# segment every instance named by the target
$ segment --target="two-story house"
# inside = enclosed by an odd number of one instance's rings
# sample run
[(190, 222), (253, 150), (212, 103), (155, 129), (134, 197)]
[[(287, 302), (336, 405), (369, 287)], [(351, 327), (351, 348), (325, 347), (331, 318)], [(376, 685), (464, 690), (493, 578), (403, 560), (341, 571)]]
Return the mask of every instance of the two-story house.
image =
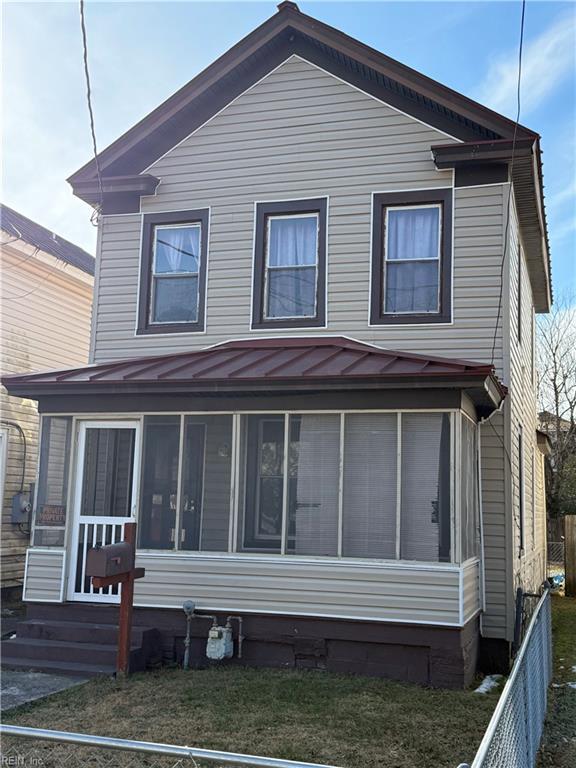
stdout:
[[(94, 160), (69, 178), (76, 194), (100, 210), (91, 366), (5, 379), (9, 392), (38, 399), (44, 422), (34, 526), (24, 589), (31, 621), (116, 622), (115, 593), (93, 589), (84, 569), (89, 547), (120, 539), (125, 521), (138, 522), (137, 564), (147, 569), (135, 590), (135, 622), (161, 629), (166, 656), (178, 655), (185, 629), (182, 601), (194, 600), (198, 613), (243, 617), (242, 662), (359, 672), (453, 687), (470, 683), (480, 649), (495, 664), (508, 662), (517, 585), (535, 591), (544, 578), (545, 518), (542, 457), (535, 432), (534, 312), (547, 312), (552, 298), (538, 135), (299, 11), (292, 2), (282, 2), (275, 14), (100, 154), (101, 186)], [(202, 659), (210, 622), (194, 619), (193, 661)], [(60, 510), (59, 525), (42, 525), (44, 506)]]

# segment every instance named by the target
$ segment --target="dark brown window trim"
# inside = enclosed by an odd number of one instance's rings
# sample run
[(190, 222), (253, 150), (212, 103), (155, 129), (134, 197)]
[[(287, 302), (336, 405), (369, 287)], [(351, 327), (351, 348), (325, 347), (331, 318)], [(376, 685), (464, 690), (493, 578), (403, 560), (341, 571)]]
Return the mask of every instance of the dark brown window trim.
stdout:
[[(326, 327), (326, 269), (327, 197), (311, 199), (256, 204), (253, 287), (252, 329), (293, 328)], [(317, 213), (319, 217), (316, 311), (316, 317), (265, 319), (264, 314), (265, 288), (266, 219), (271, 215), (286, 215), (304, 213)]]
[[(372, 268), (370, 323), (374, 325), (394, 325), (450, 323), (452, 315), (451, 298), (452, 284), (452, 238), (453, 192), (452, 188), (374, 194), (373, 199)], [(389, 206), (432, 204), (442, 204), (442, 212), (440, 274), (440, 294), (439, 311), (435, 313), (401, 313), (395, 314), (383, 312), (384, 286), (384, 235), (385, 209)]]
[[(140, 262), (140, 279), (138, 313), (137, 335), (203, 332), (205, 328), (205, 316), (208, 240), (209, 209), (199, 209), (164, 213), (152, 213), (143, 215), (143, 223)], [(154, 227), (160, 225), (189, 224), (201, 223), (200, 269), (198, 279), (198, 317), (196, 322), (186, 323), (151, 323), (149, 319), (152, 279), (151, 279)]]

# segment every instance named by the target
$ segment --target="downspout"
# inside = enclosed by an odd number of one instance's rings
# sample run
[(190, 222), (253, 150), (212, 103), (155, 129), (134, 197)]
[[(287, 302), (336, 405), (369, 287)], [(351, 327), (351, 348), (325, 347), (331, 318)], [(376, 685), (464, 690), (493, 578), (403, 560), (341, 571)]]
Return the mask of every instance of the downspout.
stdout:
[[(480, 631), (482, 637), (483, 635), (483, 619), (486, 609), (486, 584), (485, 561), (484, 521), (483, 499), (482, 492), (482, 476), (481, 471), (482, 467), (481, 460), (481, 430), (478, 429), (477, 436), (478, 488), (480, 512), (481, 571), (480, 575), (481, 583), (481, 598), (482, 610), (480, 614)], [(496, 413), (503, 413), (504, 396), (498, 406), (488, 417), (481, 418), (479, 422), (479, 426), (488, 423)]]

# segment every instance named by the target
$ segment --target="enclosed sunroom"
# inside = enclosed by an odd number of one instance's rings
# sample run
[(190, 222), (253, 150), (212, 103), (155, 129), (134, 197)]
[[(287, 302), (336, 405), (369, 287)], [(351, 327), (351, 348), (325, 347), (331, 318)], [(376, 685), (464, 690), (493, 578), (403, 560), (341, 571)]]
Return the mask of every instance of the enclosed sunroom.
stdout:
[[(244, 616), (246, 659), (266, 644), (269, 663), (297, 663), (284, 646), (309, 637), (326, 668), (381, 673), (391, 658), (419, 670), (414, 676), (433, 683), (432, 660), (453, 642), (460, 648), (460, 675), (467, 676), (478, 634), (477, 619), (483, 604), (481, 548), (482, 537), (478, 422), (498, 408), (505, 393), (488, 365), (393, 352), (343, 338), (311, 337), (228, 342), (204, 350), (4, 379), (10, 393), (37, 398), (42, 415), (41, 446), (31, 545), (28, 552), (24, 596), (29, 603), (113, 604), (119, 600), (116, 588), (95, 591), (84, 569), (89, 548), (121, 540), (124, 522), (136, 520), (138, 527), (137, 563), (147, 570), (136, 586), (136, 608), (180, 611), (183, 601), (193, 599), (199, 612)], [(416, 649), (427, 649), (423, 662)]]

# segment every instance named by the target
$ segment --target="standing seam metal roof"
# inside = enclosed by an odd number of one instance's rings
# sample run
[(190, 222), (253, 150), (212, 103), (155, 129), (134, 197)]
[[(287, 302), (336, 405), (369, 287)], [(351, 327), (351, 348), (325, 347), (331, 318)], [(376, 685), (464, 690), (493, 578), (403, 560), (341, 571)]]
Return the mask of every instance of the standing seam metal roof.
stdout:
[(467, 361), (425, 356), (383, 349), (342, 337), (234, 340), (201, 350), (161, 356), (133, 359), (58, 371), (44, 372), (5, 377), (6, 384), (55, 385), (82, 384), (101, 384), (120, 385), (124, 384), (215, 383), (294, 380), (348, 380), (375, 378), (384, 379), (422, 377), (464, 378), (484, 376), (493, 378), (500, 388), (491, 365)]

